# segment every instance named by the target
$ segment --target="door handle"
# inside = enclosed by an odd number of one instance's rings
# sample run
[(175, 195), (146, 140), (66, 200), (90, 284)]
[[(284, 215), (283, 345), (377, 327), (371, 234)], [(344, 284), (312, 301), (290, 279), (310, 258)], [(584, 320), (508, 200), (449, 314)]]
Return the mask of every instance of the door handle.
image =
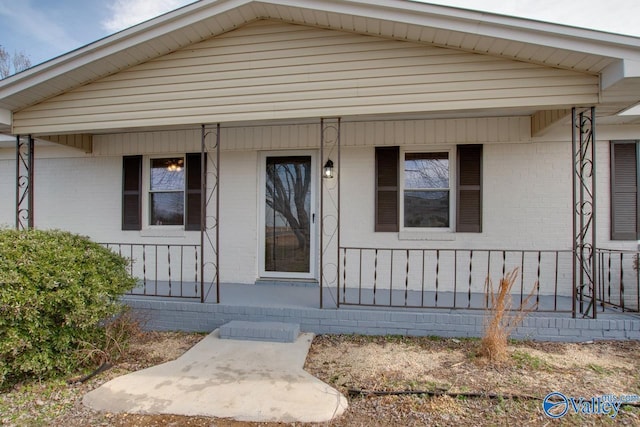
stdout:
[(312, 216), (312, 223), (315, 224), (315, 213), (313, 213)]

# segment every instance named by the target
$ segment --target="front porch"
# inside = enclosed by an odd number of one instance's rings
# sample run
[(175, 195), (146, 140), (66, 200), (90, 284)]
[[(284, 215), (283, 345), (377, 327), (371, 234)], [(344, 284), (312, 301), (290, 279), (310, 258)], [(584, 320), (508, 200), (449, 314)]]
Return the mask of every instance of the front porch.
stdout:
[[(595, 175), (592, 166), (595, 161), (595, 109), (591, 108), (571, 113), (573, 184), (571, 188), (573, 195), (573, 249), (547, 249), (569, 243), (550, 227), (551, 221), (558, 232), (564, 227), (547, 219), (544, 232), (531, 225), (526, 243), (517, 235), (523, 231), (517, 219), (505, 228), (506, 217), (533, 219), (529, 215), (502, 213), (501, 220), (485, 218), (486, 229), (481, 234), (482, 202), (463, 214), (479, 224), (471, 230), (464, 224), (450, 224), (449, 234), (395, 232), (390, 234), (378, 229), (377, 196), (383, 191), (369, 182), (370, 191), (361, 191), (361, 179), (377, 169), (377, 146), (402, 143), (406, 131), (367, 144), (370, 163), (363, 168), (363, 153), (358, 141), (372, 128), (406, 126), (426, 138), (414, 143), (429, 144), (424, 133), (416, 131), (418, 123), (437, 127), (438, 122), (342, 122), (341, 118), (319, 120), (319, 125), (285, 126), (291, 130), (307, 129), (311, 136), (304, 141), (305, 148), (318, 150), (315, 167), (330, 163), (336, 167), (330, 179), (319, 178), (320, 173), (311, 173), (318, 181), (317, 244), (306, 243), (311, 249), (309, 275), (317, 286), (297, 292), (308, 296), (298, 302), (316, 309), (377, 308), (410, 310), (421, 309), (484, 311), (488, 305), (486, 287), (488, 277), (496, 284), (507, 272), (517, 268), (520, 276), (511, 295), (515, 309), (531, 294), (535, 312), (596, 317), (608, 307), (616, 307), (622, 312), (638, 312), (640, 279), (634, 265), (638, 253), (602, 250), (596, 246)], [(259, 171), (251, 184), (226, 190), (227, 194), (247, 192), (247, 199), (221, 201), (221, 165), (229, 164), (244, 172), (268, 159), (259, 149), (278, 148), (275, 153), (289, 152), (272, 144), (284, 126), (261, 126), (250, 151), (238, 150), (239, 140), (248, 143), (241, 127), (202, 126), (200, 130), (178, 131), (171, 136), (183, 135), (193, 151), (197, 137), (200, 154), (195, 180), (187, 188), (189, 207), (185, 229), (162, 231), (140, 220), (148, 217), (149, 200), (142, 204), (141, 183), (137, 182), (136, 230), (124, 226), (124, 202), (129, 190), (123, 189), (123, 236), (133, 243), (104, 243), (108, 247), (132, 260), (131, 273), (141, 281), (131, 296), (157, 297), (209, 303), (244, 305), (263, 291), (257, 286), (238, 296), (222, 282), (250, 283), (266, 269), (260, 265), (264, 242), (253, 243), (260, 228), (246, 227), (246, 223), (263, 223), (265, 216), (264, 207), (245, 209), (250, 198), (264, 199), (264, 171)], [(16, 221), (17, 228), (33, 227), (33, 138), (17, 138)], [(495, 202), (506, 203), (502, 175), (498, 173), (506, 144), (483, 145), (486, 156), (483, 166), (487, 188), (494, 187), (494, 203), (487, 210), (497, 214)], [(451, 163), (468, 161), (459, 148), (483, 141), (481, 135), (461, 136), (455, 132), (458, 152), (451, 151)], [(470, 185), (449, 188), (453, 197), (473, 199), (481, 190), (481, 183)], [(221, 235), (225, 244), (233, 238), (236, 253), (254, 252), (244, 265), (221, 248)], [(120, 136), (106, 136), (95, 154), (106, 156), (106, 146), (126, 147)], [(520, 149), (531, 154), (531, 145), (516, 141), (509, 149), (515, 151), (506, 157), (515, 162)], [(362, 222), (359, 205), (367, 206), (369, 224), (354, 232), (352, 228)], [(219, 272), (230, 264), (244, 276), (221, 278)], [(142, 156), (115, 150), (125, 160), (136, 157), (140, 165)], [(559, 184), (553, 179), (539, 184), (543, 190)], [(552, 144), (555, 152), (566, 152), (568, 144)], [(317, 216), (312, 202), (306, 213), (307, 219)], [(371, 197), (376, 192), (375, 233)], [(517, 248), (501, 249), (500, 239)], [(135, 133), (129, 138), (156, 141)], [(400, 215), (396, 205), (394, 223), (397, 227)], [(238, 212), (252, 212), (244, 218), (237, 217)], [(241, 237), (235, 236), (242, 229), (249, 230)], [(541, 203), (549, 196), (538, 194)], [(364, 193), (369, 199), (354, 199)], [(509, 126), (497, 126), (507, 133)], [(267, 143), (261, 139), (271, 133)], [(551, 159), (541, 156), (540, 163)], [(457, 126), (461, 123), (444, 120)]]
[[(480, 287), (489, 274), (497, 279), (508, 268), (516, 267), (523, 272), (512, 294), (513, 307), (517, 308), (532, 288), (523, 284), (535, 281), (543, 285), (534, 288), (535, 308), (512, 334), (512, 338), (558, 341), (587, 341), (601, 339), (640, 339), (640, 314), (638, 310), (638, 286), (640, 275), (633, 265), (638, 254), (619, 251), (597, 251), (599, 260), (597, 319), (590, 318), (590, 298), (571, 295), (571, 251), (425, 250), (404, 250), (343, 248), (337, 286), (322, 287), (308, 283), (275, 281), (255, 284), (221, 283), (201, 284), (198, 271), (199, 247), (111, 244), (112, 249), (135, 260), (131, 272), (140, 278), (139, 285), (125, 300), (141, 317), (146, 328), (158, 330), (210, 331), (232, 320), (292, 322), (300, 325), (302, 331), (315, 333), (463, 337), (480, 337), (484, 331), (487, 300)], [(362, 264), (368, 251), (378, 260), (369, 274), (376, 282), (363, 281)], [(416, 284), (411, 276), (414, 269), (420, 272), (422, 280)], [(394, 272), (391, 266), (393, 259), (403, 265)], [(393, 281), (406, 284), (406, 288), (394, 289)], [(540, 288), (553, 291), (541, 293)]]

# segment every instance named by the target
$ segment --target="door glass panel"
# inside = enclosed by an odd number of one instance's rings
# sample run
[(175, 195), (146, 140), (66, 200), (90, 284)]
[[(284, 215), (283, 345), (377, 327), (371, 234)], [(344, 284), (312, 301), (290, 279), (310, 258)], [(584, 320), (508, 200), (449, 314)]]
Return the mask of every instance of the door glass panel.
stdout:
[(290, 272), (309, 273), (310, 269), (311, 201), (311, 156), (296, 156), (294, 157), (267, 157), (266, 162), (265, 214), (265, 272)]

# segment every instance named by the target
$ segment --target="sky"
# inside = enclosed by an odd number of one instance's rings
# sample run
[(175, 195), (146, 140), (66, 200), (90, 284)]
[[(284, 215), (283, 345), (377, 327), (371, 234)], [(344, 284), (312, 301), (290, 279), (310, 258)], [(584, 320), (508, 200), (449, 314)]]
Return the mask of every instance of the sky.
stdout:
[[(193, 0), (0, 0), (0, 43), (9, 53), (24, 52), (34, 65), (41, 63), (100, 39), (123, 29), (193, 2)], [(640, 1), (635, 0), (432, 0), (427, 2), (563, 24), (621, 34), (640, 36), (640, 26), (637, 21), (640, 16)]]

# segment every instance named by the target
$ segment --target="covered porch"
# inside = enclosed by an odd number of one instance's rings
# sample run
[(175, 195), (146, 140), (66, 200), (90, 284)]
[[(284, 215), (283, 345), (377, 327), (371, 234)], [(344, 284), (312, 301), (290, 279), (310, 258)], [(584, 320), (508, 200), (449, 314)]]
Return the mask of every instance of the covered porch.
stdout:
[[(255, 284), (237, 283), (221, 280), (220, 271), (226, 267), (221, 260), (221, 230), (225, 225), (221, 217), (221, 180), (223, 136), (222, 126), (202, 126), (200, 131), (201, 183), (199, 242), (178, 245), (174, 239), (154, 239), (149, 242), (101, 242), (106, 246), (131, 260), (131, 274), (138, 278), (139, 284), (126, 299), (136, 308), (146, 307), (160, 325), (175, 320), (160, 320), (159, 308), (165, 307), (189, 313), (185, 318), (202, 313), (246, 312), (259, 317), (260, 307), (275, 313), (285, 309), (303, 310), (294, 316), (319, 316), (315, 310), (351, 312), (358, 320), (341, 326), (368, 333), (385, 331), (378, 324), (362, 330), (362, 313), (370, 311), (377, 322), (389, 322), (390, 313), (424, 313), (419, 316), (441, 313), (454, 325), (479, 322), (483, 312), (490, 305), (487, 286), (492, 280), (494, 288), (504, 275), (515, 268), (519, 271), (517, 282), (511, 291), (512, 307), (517, 310), (527, 298), (535, 319), (595, 319), (602, 315), (604, 320), (635, 319), (640, 307), (640, 275), (637, 266), (639, 252), (598, 247), (594, 207), (596, 198), (595, 149), (595, 109), (573, 109), (571, 116), (573, 185), (573, 249), (474, 247), (466, 248), (426, 241), (406, 245), (357, 246), (344, 241), (343, 209), (350, 203), (341, 193), (347, 165), (342, 154), (343, 119), (321, 119), (318, 127), (320, 139), (316, 147), (321, 165), (332, 165), (332, 170), (323, 170), (319, 185), (319, 223), (317, 249), (317, 275), (308, 279), (291, 277), (259, 277)], [(36, 209), (33, 201), (34, 185), (34, 138), (17, 136), (16, 145), (16, 227), (32, 228)], [(417, 329), (395, 325), (389, 331), (419, 333)], [(474, 335), (478, 329), (451, 327), (458, 333)], [(340, 331), (340, 325), (331, 325), (330, 330)], [(622, 322), (621, 328), (634, 327)], [(209, 308), (194, 308), (198, 303)]]
[[(493, 117), (497, 111), (476, 111), (471, 118), (448, 112), (445, 119), (408, 119), (406, 114), (378, 117), (322, 118), (312, 122), (201, 125), (199, 129), (169, 130), (167, 134), (191, 137), (190, 146), (199, 148), (197, 186), (188, 188), (187, 195), (198, 193), (197, 204), (186, 199), (191, 211), (184, 233), (166, 233), (143, 228), (140, 210), (137, 217), (140, 238), (126, 242), (97, 240), (131, 261), (130, 272), (140, 283), (127, 298), (161, 308), (167, 301), (252, 307), (262, 301), (266, 307), (292, 307), (337, 310), (367, 309), (392, 311), (461, 312), (478, 317), (491, 305), (489, 294), (507, 273), (517, 268), (518, 278), (510, 293), (513, 311), (524, 305), (537, 315), (595, 319), (602, 315), (634, 315), (640, 311), (640, 273), (637, 267), (639, 252), (601, 247), (597, 244), (596, 175), (596, 108), (575, 108), (541, 115)], [(373, 149), (377, 142), (361, 142), (375, 130), (401, 125), (406, 128), (423, 126), (419, 132), (427, 141), (429, 126), (435, 131), (435, 138), (464, 147), (468, 142), (496, 144), (538, 144), (531, 131), (540, 137), (551, 128), (570, 130), (571, 140), (550, 142), (571, 147), (571, 156), (564, 159), (571, 168), (571, 192), (563, 197), (572, 199), (572, 230), (561, 236), (518, 247), (482, 246), (472, 233), (463, 237), (469, 246), (457, 246), (452, 234), (421, 232), (416, 239), (408, 230), (395, 230), (396, 239), (378, 235), (364, 243), (346, 235), (351, 233), (344, 220), (345, 210), (351, 213), (349, 221), (354, 224), (352, 213), (360, 209), (351, 197), (361, 177), (353, 174), (353, 155), (346, 161), (343, 152), (362, 145)], [(262, 276), (266, 266), (260, 263), (254, 285), (222, 278), (225, 269), (223, 229), (232, 235), (239, 224), (226, 225), (224, 217), (237, 214), (227, 209), (220, 196), (224, 190), (224, 152), (239, 155), (249, 149), (263, 163), (269, 159), (260, 149), (282, 158), (281, 153), (300, 153), (300, 146), (293, 150), (275, 136), (267, 142), (245, 137), (252, 126), (261, 137), (268, 132), (281, 138), (280, 130), (287, 129), (290, 138), (304, 130), (307, 138), (302, 148), (315, 154), (318, 206), (305, 212), (306, 218), (318, 217), (315, 243), (307, 242), (308, 269), (301, 274), (278, 271)], [(33, 228), (37, 209), (34, 200), (35, 139), (30, 135), (16, 137), (16, 228)], [(145, 132), (132, 130), (118, 135), (94, 135), (97, 146), (84, 147), (100, 157), (115, 145), (119, 155), (132, 153), (125, 142), (148, 138)], [(459, 221), (450, 231), (482, 232), (482, 218), (502, 206), (483, 205), (481, 195), (471, 221), (478, 221), (478, 227), (464, 231)], [(461, 187), (460, 175), (456, 197), (469, 190), (481, 194), (481, 183)], [(258, 241), (257, 260), (269, 253), (265, 240)], [(68, 146), (72, 143), (64, 138), (48, 136), (48, 140)], [(474, 123), (477, 127), (473, 133), (459, 131)], [(399, 141), (397, 133), (386, 141), (386, 145)], [(191, 225), (190, 242), (181, 243)], [(342, 189), (347, 184), (351, 189), (346, 200)], [(262, 227), (265, 212), (257, 208)], [(128, 197), (126, 187), (123, 192), (123, 207)], [(393, 221), (402, 222), (399, 212)], [(296, 230), (287, 230), (292, 239)], [(247, 148), (237, 148), (241, 141)]]

